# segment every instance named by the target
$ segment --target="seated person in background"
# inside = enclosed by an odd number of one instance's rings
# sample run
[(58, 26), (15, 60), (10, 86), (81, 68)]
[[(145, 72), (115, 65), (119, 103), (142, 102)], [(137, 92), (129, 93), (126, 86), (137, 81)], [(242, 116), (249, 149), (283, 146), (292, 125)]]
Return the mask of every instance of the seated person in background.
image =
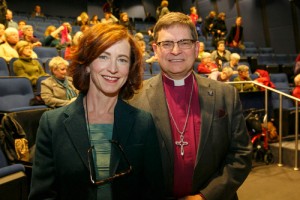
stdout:
[(233, 73), (233, 71), (231, 67), (224, 67), (221, 72), (219, 71), (212, 72), (208, 77), (208, 78), (219, 81), (224, 82), (228, 82), (230, 79)]
[(237, 17), (236, 20), (235, 25), (232, 26), (230, 31), (227, 37), (227, 45), (230, 47), (238, 48), (242, 50), (246, 49), (242, 42), (243, 40), (243, 30), (242, 21), (242, 17)]
[(229, 61), (230, 59), (231, 52), (225, 49), (225, 41), (223, 40), (221, 40), (217, 42), (217, 46), (216, 50), (214, 50), (211, 54), (212, 60), (215, 61), (218, 56), (222, 61), (224, 63)]
[(205, 51), (205, 46), (204, 42), (199, 42), (199, 52), (197, 57), (197, 61), (201, 61), (203, 54)]
[(146, 44), (144, 40), (140, 40), (136, 42), (139, 44), (139, 45), (142, 51), (142, 53), (144, 61), (148, 60), (149, 58), (150, 60), (150, 55), (146, 50)]
[(86, 12), (82, 12), (77, 18), (77, 20), (75, 24), (76, 25), (80, 26), (85, 25), (89, 25), (89, 17), (87, 13)]
[(213, 26), (212, 45), (215, 47), (217, 47), (217, 42), (226, 39), (227, 29), (225, 21), (226, 15), (224, 12), (220, 12), (218, 15), (216, 20), (214, 20)]
[(32, 55), (33, 51), (32, 48), (32, 44), (26, 41), (19, 41), (16, 46), (16, 51), (17, 51), (19, 55), (19, 59), (16, 60), (13, 64), (13, 69), (16, 76), (26, 77), (30, 80), (34, 90), (36, 89), (36, 84), (37, 80), (40, 76), (44, 76), (48, 75), (44, 70), (39, 61), (35, 59), (32, 59)]
[(113, 15), (111, 11), (106, 11), (104, 14), (104, 18), (101, 19), (101, 23), (117, 23), (118, 21), (118, 19)]
[(295, 61), (294, 72), (294, 76), (298, 75), (299, 73), (300, 75), (300, 54), (299, 54), (296, 59)]
[(74, 35), (74, 36), (72, 40), (72, 41), (71, 45), (66, 47), (64, 57), (67, 60), (71, 60), (71, 59), (73, 55), (77, 50), (78, 48), (79, 42), (83, 35), (83, 32), (79, 31)]
[(94, 25), (100, 23), (99, 18), (98, 20), (98, 15), (93, 15), (90, 21), (89, 22), (90, 25)]
[(45, 38), (49, 36), (52, 32), (56, 30), (56, 27), (53, 25), (49, 25), (45, 30), (43, 38), (40, 38), (40, 42), (41, 41), (43, 46), (44, 46), (44, 42)]
[(29, 42), (34, 46), (32, 47), (41, 46), (42, 46), (42, 43), (40, 42), (38, 38), (34, 37), (34, 31), (32, 26), (30, 25), (25, 25), (22, 30), (23, 32), (23, 36), (19, 39), (21, 40)]
[[(256, 80), (254, 81), (258, 81), (257, 82), (269, 87), (275, 88), (275, 85), (272, 81), (271, 83), (270, 77), (268, 71), (262, 69), (258, 69), (253, 73), (257, 75), (257, 78), (253, 78), (252, 76), (252, 78)], [(259, 87), (261, 91), (264, 91), (265, 89), (261, 87)]]
[(18, 27), (19, 37), (23, 37), (23, 28), (26, 24), (26, 21), (25, 20), (21, 20), (19, 21), (18, 22)]
[(202, 32), (206, 39), (207, 39), (208, 36), (212, 36), (213, 34), (213, 24), (215, 20), (216, 14), (216, 12), (214, 11), (210, 11), (209, 15), (205, 17), (204, 22), (202, 26)]
[(69, 104), (75, 100), (78, 94), (78, 92), (75, 88), (73, 84), (73, 80), (72, 77), (67, 76), (67, 70), (69, 63), (69, 62), (58, 56), (51, 59), (49, 63), (50, 70), (52, 74), (52, 76), (41, 82), (41, 97), (47, 106), (54, 108), (64, 106)]
[[(300, 99), (300, 74), (298, 74), (294, 79), (295, 87), (292, 92), (292, 95), (295, 97)], [(300, 105), (300, 101), (299, 104), (297, 105)]]
[(41, 11), (41, 7), (38, 5), (36, 5), (33, 12), (32, 11), (31, 17), (46, 17), (44, 15)]
[(6, 15), (6, 19), (7, 27), (10, 27), (18, 29), (18, 24), (14, 21), (13, 20), (13, 12), (11, 10), (7, 9)]
[(71, 41), (71, 37), (68, 35), (68, 31), (66, 26), (61, 25), (60, 27), (53, 31), (46, 37), (45, 38), (43, 42), (43, 46), (53, 47), (57, 47), (59, 45), (65, 45), (65, 44), (70, 42)]
[(130, 21), (129, 20), (128, 13), (124, 12), (123, 11), (120, 15), (120, 17), (119, 24), (124, 26), (128, 29), (129, 33), (131, 33), (132, 35), (134, 28)]
[(214, 71), (218, 71), (218, 66), (213, 62), (211, 58), (211, 54), (207, 52), (204, 52), (202, 57), (201, 62), (198, 66), (198, 73), (201, 74), (209, 74)]
[(3, 57), (8, 63), (12, 58), (16, 57), (15, 58), (19, 57), (19, 56), (16, 50), (15, 51), (15, 47), (19, 40), (19, 36), (18, 31), (14, 28), (10, 28), (12, 27), (8, 28), (4, 31), (4, 33), (5, 43), (4, 43), (0, 45), (0, 57)]
[[(249, 67), (245, 65), (241, 65), (239, 66), (238, 67), (238, 76), (235, 78), (234, 79), (235, 83), (237, 81), (252, 81), (249, 75)], [(242, 92), (259, 91), (259, 89), (255, 84), (251, 83), (245, 83), (241, 84), (234, 84), (234, 85), (238, 90), (238, 91)]]
[(0, 24), (0, 45), (5, 43), (5, 35), (4, 37), (5, 30), (5, 26), (2, 24)]
[(238, 72), (237, 70), (239, 61), (240, 59), (240, 55), (236, 53), (232, 53), (230, 56), (230, 61), (223, 64), (223, 67), (231, 67), (233, 71), (233, 74), (237, 74)]

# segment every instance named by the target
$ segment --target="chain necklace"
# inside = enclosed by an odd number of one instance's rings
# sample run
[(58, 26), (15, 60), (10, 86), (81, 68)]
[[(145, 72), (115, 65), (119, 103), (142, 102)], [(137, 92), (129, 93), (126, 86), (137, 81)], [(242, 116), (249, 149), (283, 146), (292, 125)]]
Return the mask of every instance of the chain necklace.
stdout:
[(186, 129), (187, 124), (189, 116), (191, 105), (192, 96), (194, 87), (194, 76), (192, 76), (193, 80), (192, 81), (192, 87), (190, 96), (189, 100), (188, 109), (187, 115), (185, 121), (184, 126), (182, 131), (179, 130), (177, 123), (176, 123), (171, 111), (170, 107), (166, 98), (166, 101), (168, 110), (170, 114), (172, 120), (178, 133), (180, 134), (180, 141), (175, 141), (175, 144), (178, 146), (180, 146), (181, 152), (181, 156), (184, 156), (184, 146), (188, 145), (188, 142), (186, 141), (184, 141), (184, 133)]

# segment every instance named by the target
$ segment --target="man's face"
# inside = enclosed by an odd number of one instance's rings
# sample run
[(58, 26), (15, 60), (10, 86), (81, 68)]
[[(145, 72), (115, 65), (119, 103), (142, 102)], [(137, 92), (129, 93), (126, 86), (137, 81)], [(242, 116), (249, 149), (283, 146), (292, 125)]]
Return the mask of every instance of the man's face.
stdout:
[(156, 44), (163, 41), (170, 41), (177, 42), (184, 39), (191, 40), (193, 39), (190, 30), (188, 26), (178, 25), (173, 25), (166, 29), (163, 29), (158, 32), (158, 36), (157, 43), (153, 43), (153, 48), (157, 58), (162, 70), (168, 77), (179, 80), (184, 78), (192, 71), (194, 62), (198, 54), (199, 48), (199, 42), (197, 41), (192, 44), (190, 48), (180, 48), (176, 42), (172, 49), (166, 49), (161, 45)]
[(15, 45), (19, 40), (19, 36), (18, 33), (10, 33), (6, 38), (7, 42), (11, 45)]

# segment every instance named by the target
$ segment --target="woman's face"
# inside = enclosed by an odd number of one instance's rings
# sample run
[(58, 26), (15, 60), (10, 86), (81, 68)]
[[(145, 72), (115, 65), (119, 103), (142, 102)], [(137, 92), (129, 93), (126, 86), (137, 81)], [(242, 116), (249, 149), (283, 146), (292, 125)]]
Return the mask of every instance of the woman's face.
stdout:
[(218, 45), (218, 51), (222, 52), (225, 51), (225, 44), (222, 43)]
[(65, 79), (65, 78), (67, 74), (67, 66), (64, 64), (59, 64), (57, 68), (52, 71), (54, 72), (52, 72), (54, 76), (58, 79), (62, 80)]
[(20, 56), (25, 57), (31, 57), (32, 53), (32, 47), (30, 46), (26, 46), (23, 48), (22, 55)]
[(107, 49), (87, 67), (87, 71), (90, 72), (90, 87), (89, 92), (105, 94), (103, 95), (112, 97), (118, 95), (120, 90), (127, 80), (129, 72), (130, 62), (130, 45), (127, 40), (123, 40), (116, 43)]

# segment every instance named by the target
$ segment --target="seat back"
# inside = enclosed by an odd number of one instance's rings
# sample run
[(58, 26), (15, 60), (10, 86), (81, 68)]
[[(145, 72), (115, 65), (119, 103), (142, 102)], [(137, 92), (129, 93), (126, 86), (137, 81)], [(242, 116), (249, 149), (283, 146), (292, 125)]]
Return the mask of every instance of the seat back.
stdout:
[(277, 73), (275, 74), (271, 73), (270, 76), (270, 81), (274, 83), (277, 90), (288, 90), (290, 89), (288, 79), (286, 74), (284, 73)]
[(59, 56), (57, 49), (54, 47), (35, 47), (33, 50), (37, 55), (39, 59), (41, 59), (45, 64), (46, 60), (47, 60), (54, 57)]
[(0, 76), (9, 76), (9, 71), (8, 66), (4, 58), (0, 57)]
[(46, 79), (50, 77), (51, 76), (40, 76), (37, 80), (36, 86), (37, 90), (35, 94), (36, 95), (40, 95), (41, 93), (41, 82)]
[(11, 112), (19, 110), (27, 110), (39, 108), (46, 108), (46, 106), (30, 106), (30, 100), (34, 97), (34, 93), (30, 82), (28, 78), (22, 77), (0, 77), (0, 111), (3, 112)]
[(9, 61), (9, 68), (10, 76), (16, 76), (16, 74), (14, 72), (13, 68), (13, 64), (18, 58), (15, 57), (13, 58)]
[[(274, 84), (277, 90), (278, 90), (287, 94), (290, 94), (291, 88), (290, 88), (287, 75), (284, 73), (279, 73), (275, 74), (271, 73), (270, 75), (270, 79)], [(282, 100), (282, 105), (284, 109), (288, 109), (293, 107), (294, 106), (292, 100), (289, 99), (285, 97), (283, 97)], [(273, 107), (274, 109), (279, 108), (279, 95), (276, 93), (272, 93), (272, 101)]]

